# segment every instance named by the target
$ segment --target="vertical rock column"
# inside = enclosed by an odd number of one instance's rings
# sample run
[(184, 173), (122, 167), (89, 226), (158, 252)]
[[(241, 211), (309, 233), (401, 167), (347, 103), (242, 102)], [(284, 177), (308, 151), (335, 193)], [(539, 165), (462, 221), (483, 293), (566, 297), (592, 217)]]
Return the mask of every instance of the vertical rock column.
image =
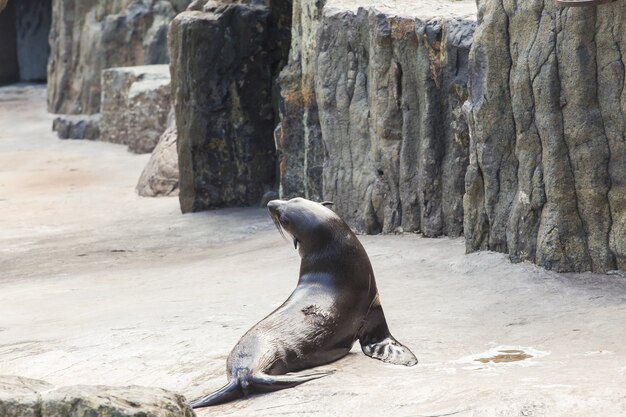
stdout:
[(396, 230), (421, 231), (427, 236), (448, 235), (457, 236), (462, 233), (464, 176), (468, 161), (469, 132), (462, 113), (462, 105), (467, 97), (468, 54), (475, 23), (474, 4), (470, 2), (445, 3), (397, 4), (393, 10), (382, 11), (365, 0), (361, 9), (333, 0), (324, 3), (302, 0), (295, 6), (291, 57), (289, 65), (283, 72), (281, 82), (284, 105), (281, 109), (282, 128), (278, 140), (281, 152), (281, 194), (286, 197), (304, 193), (307, 197), (334, 201), (336, 210), (357, 230), (368, 233), (390, 232)]
[(625, 87), (626, 3), (619, 1), (592, 8), (558, 8), (552, 0), (497, 1), (479, 1), (479, 24), (471, 51), (471, 83), (468, 111), (471, 129), (470, 166), (466, 175), (465, 218), (465, 236), (468, 251), (487, 249), (508, 253), (512, 261), (528, 260), (557, 271), (603, 271), (626, 267), (626, 91)]
[(273, 137), (275, 114), (273, 107), (273, 82), (281, 56), (277, 51), (286, 50), (274, 37), (278, 19), (270, 7), (263, 4), (247, 5), (243, 4), (203, 5), (198, 1), (190, 6), (200, 10), (191, 10), (178, 15), (172, 23), (169, 36), (173, 93), (175, 100), (180, 177), (179, 194), (182, 212), (190, 212), (225, 206), (238, 206), (258, 203), (266, 190), (273, 187), (275, 180), (275, 151)]

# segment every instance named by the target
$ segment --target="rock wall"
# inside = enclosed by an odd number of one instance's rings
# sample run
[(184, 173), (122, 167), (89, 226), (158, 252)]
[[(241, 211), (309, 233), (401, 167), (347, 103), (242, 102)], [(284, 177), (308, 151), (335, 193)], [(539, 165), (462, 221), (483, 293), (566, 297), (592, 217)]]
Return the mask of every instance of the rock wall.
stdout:
[(12, 83), (19, 80), (19, 70), (17, 56), (17, 37), (15, 15), (15, 2), (5, 3), (0, 0), (0, 15), (0, 62), (3, 62), (0, 66), (0, 85)]
[(475, 24), (474, 2), (397, 2), (392, 8), (359, 1), (364, 7), (356, 9), (348, 2), (330, 1), (325, 4), (304, 0), (294, 5), (293, 45), (289, 65), (281, 75), (282, 98), (281, 128), (277, 133), (277, 146), (280, 151), (281, 194), (285, 197), (302, 194), (315, 199), (333, 200), (337, 211), (357, 230), (369, 233), (389, 232), (396, 230), (421, 230), (426, 236), (449, 235), (456, 236), (462, 233), (464, 176), (468, 160), (469, 133), (460, 109), (467, 96), (468, 56)]
[(51, 24), (51, 4), (52, 0), (18, 0), (16, 4), (17, 49), (20, 79), (22, 81), (45, 81), (47, 77), (47, 65), (50, 52), (49, 42), (48, 42)]
[(190, 6), (192, 10), (179, 14), (172, 23), (169, 38), (170, 46), (172, 82), (178, 132), (178, 149), (180, 172), (179, 195), (182, 212), (197, 211), (215, 207), (258, 204), (263, 194), (275, 183), (275, 155), (273, 133), (276, 118), (275, 105), (275, 78), (288, 50), (288, 41), (282, 35), (289, 26), (290, 2), (280, 2), (245, 4), (196, 1)]
[(465, 236), (468, 251), (488, 249), (508, 253), (513, 262), (528, 260), (557, 271), (570, 271), (626, 269), (626, 91), (625, 86), (626, 2), (618, 1), (591, 8), (558, 8), (549, 0), (494, 0), (479, 2), (479, 24), (470, 56), (471, 84), (468, 111), (472, 135), (469, 169), (466, 176), (465, 217)]
[(50, 33), (51, 45), (51, 54), (48, 67), (48, 110), (53, 113), (75, 114), (80, 113), (90, 114), (99, 112), (100, 107), (100, 73), (102, 69), (117, 67), (168, 63), (167, 48), (167, 35), (168, 25), (175, 15), (190, 3), (190, 0), (53, 0), (52, 28)]

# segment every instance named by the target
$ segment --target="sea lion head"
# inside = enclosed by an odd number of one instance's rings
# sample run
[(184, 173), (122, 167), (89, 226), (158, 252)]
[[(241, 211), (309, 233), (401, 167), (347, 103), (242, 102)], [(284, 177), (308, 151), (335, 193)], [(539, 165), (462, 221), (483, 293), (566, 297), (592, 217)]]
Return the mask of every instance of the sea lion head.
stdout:
[(283, 231), (287, 232), (293, 239), (295, 248), (311, 249), (324, 244), (333, 237), (335, 231), (339, 228), (345, 227), (345, 223), (329, 208), (333, 204), (329, 202), (318, 203), (303, 198), (295, 198), (288, 200), (273, 200), (269, 202), (267, 206), (272, 219), (276, 225), (280, 233), (284, 236)]

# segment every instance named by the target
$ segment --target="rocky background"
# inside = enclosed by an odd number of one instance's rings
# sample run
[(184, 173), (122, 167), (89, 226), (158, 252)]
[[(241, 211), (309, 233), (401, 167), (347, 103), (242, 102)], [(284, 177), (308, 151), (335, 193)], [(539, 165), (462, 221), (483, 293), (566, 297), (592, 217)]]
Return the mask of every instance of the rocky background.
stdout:
[(99, 112), (101, 95), (100, 74), (102, 70), (107, 68), (168, 63), (167, 46), (167, 37), (168, 25), (177, 13), (185, 9), (191, 0), (54, 0), (52, 4), (51, 54), (48, 65), (48, 109), (51, 113), (74, 114), (91, 114)]
[[(94, 115), (87, 118), (58, 117), (54, 127), (62, 137), (80, 136), (126, 144), (132, 152), (150, 152), (160, 143), (137, 188), (143, 196), (179, 194), (182, 212), (229, 206), (258, 204), (267, 191), (278, 190), (283, 199), (299, 195), (316, 200), (334, 200), (336, 210), (358, 231), (368, 233), (418, 231), (428, 236), (465, 234), (467, 251), (492, 250), (508, 253), (513, 262), (529, 260), (554, 271), (606, 271), (626, 268), (626, 102), (625, 83), (626, 3), (616, 0), (596, 7), (560, 8), (551, 0), (479, 0), (477, 19), (475, 1), (397, 0), (386, 4), (369, 0), (219, 0), (142, 0), (88, 1), (52, 0), (51, 54), (48, 64), (49, 110), (56, 113)], [(0, 57), (13, 56), (0, 70), (0, 82), (27, 76), (21, 68), (36, 69), (36, 64), (18, 65), (16, 44), (36, 39), (45, 28), (46, 14), (25, 11), (31, 0), (19, 4), (9, 1), (0, 17), (0, 37), (14, 36), (12, 42), (0, 42)], [(29, 20), (6, 18), (28, 14), (41, 25), (28, 24)]]
[(479, 1), (479, 22), (470, 56), (470, 96), (468, 107), (471, 131), (470, 166), (466, 174), (465, 217), (465, 237), (468, 251), (488, 249), (508, 253), (514, 262), (527, 260), (557, 271), (605, 271), (626, 268), (626, 91), (625, 87), (626, 2), (618, 1), (593, 8), (558, 8), (551, 0), (507, 1), (509, 0)]

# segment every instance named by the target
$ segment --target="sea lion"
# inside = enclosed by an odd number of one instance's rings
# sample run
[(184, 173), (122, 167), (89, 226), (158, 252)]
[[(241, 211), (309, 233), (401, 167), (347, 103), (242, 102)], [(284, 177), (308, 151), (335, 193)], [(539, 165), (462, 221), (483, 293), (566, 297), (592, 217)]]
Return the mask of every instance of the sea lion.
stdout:
[(356, 340), (360, 342), (362, 350), (366, 355), (389, 363), (410, 366), (417, 364), (417, 359), (409, 349), (398, 342), (391, 334), (385, 319), (369, 258), (355, 235), (344, 221), (324, 203), (319, 203), (300, 198), (295, 198), (287, 201), (273, 200), (268, 203), (269, 212), (280, 233), (287, 232), (292, 238), (301, 258), (300, 274), (297, 286), (288, 299), (273, 312), (250, 329), (239, 341), (230, 353), (227, 362), (228, 383), (217, 391), (191, 402), (193, 409), (219, 404), (256, 392), (268, 392), (291, 387), (315, 379), (329, 375), (333, 371), (302, 371), (332, 362), (348, 354)]

